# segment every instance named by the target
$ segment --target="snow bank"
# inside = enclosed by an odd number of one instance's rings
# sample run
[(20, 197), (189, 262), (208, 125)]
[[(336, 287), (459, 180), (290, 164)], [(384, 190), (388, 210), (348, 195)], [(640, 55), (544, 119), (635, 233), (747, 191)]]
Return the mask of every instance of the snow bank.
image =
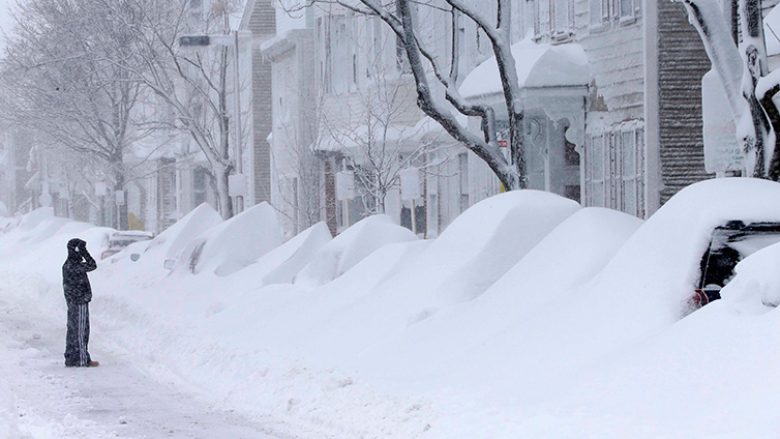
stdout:
[(275, 211), (269, 204), (264, 202), (253, 207), (230, 219), (208, 230), (187, 244), (180, 257), (178, 270), (184, 268), (196, 274), (202, 272), (209, 271), (221, 276), (229, 275), (253, 263), (259, 258), (282, 243), (281, 229)]
[[(382, 347), (385, 356), (397, 359), (397, 373), (436, 385), (442, 384), (434, 377), (442, 376), (441, 370), (447, 370), (449, 375), (460, 369), (452, 359), (471, 355), (471, 350), (485, 344), (492, 344), (492, 359), (498, 361), (495, 357), (514, 357), (505, 345), (521, 335), (508, 329), (516, 322), (534, 315), (546, 304), (575, 293), (575, 289), (590, 280), (600, 271), (641, 224), (641, 220), (616, 211), (600, 208), (584, 208), (569, 216), (547, 235), (504, 275), (476, 299), (445, 310), (404, 330), (397, 339)], [(474, 384), (479, 381), (481, 374), (476, 374), (467, 381), (462, 377), (457, 379)], [(474, 359), (460, 358), (462, 364), (472, 363)], [(498, 381), (512, 377), (493, 377)]]
[(495, 295), (504, 295), (511, 299), (518, 299), (516, 305), (529, 309), (593, 278), (613, 257), (631, 235), (642, 225), (642, 221), (635, 217), (610, 209), (590, 207), (580, 210), (564, 221), (535, 247), (517, 264), (491, 287), (486, 294)]
[(446, 303), (470, 300), (482, 293), (561, 222), (580, 208), (577, 203), (550, 193), (528, 190), (506, 193), (481, 202), (466, 211), (451, 224), (439, 237), (426, 255), (426, 261), (421, 264), (446, 264), (453, 268), (458, 267), (437, 289), (437, 296)]
[(220, 224), (222, 220), (218, 212), (206, 203), (204, 203), (197, 207), (148, 243), (142, 243), (146, 245), (144, 252), (148, 252), (161, 253), (165, 260), (178, 259), (180, 254), (189, 242), (199, 235)]
[(298, 272), (311, 262), (317, 254), (332, 238), (329, 230), (325, 222), (320, 222), (299, 234), (284, 244), (269, 252), (254, 263), (237, 273), (231, 281), (240, 283), (250, 282), (258, 286), (291, 283)]
[[(514, 437), (574, 437), (603, 439), (681, 437), (719, 438), (776, 438), (780, 417), (776, 409), (780, 404), (780, 374), (776, 373), (780, 360), (780, 314), (777, 309), (758, 315), (740, 312), (726, 299), (710, 304), (647, 339), (626, 345), (614, 355), (602, 358), (578, 374), (577, 382), (561, 397), (554, 400), (554, 409), (531, 416), (516, 426)], [(736, 293), (736, 287), (731, 284), (724, 289)]]
[[(314, 329), (299, 342), (324, 361), (350, 361), (358, 359), (358, 354), (380, 374), (385, 374), (388, 368), (381, 365), (389, 360), (383, 353), (388, 338), (400, 333), (407, 327), (428, 319), (442, 309), (477, 297), (499, 278), (557, 225), (580, 207), (577, 203), (550, 193), (528, 190), (505, 193), (488, 199), (473, 206), (456, 219), (439, 238), (434, 241), (420, 254), (354, 304), (337, 312), (320, 327)], [(354, 362), (347, 367), (357, 367)]]
[[(687, 312), (686, 304), (700, 276), (699, 262), (709, 243), (713, 229), (732, 220), (740, 220), (746, 223), (761, 221), (780, 221), (780, 184), (764, 180), (744, 178), (728, 178), (701, 182), (685, 188), (668, 202), (640, 228), (605, 271), (601, 285), (604, 291), (611, 291), (613, 295), (608, 299), (618, 300), (647, 313), (647, 317), (659, 323), (676, 321)], [(627, 284), (631, 289), (631, 294), (624, 294)]]
[(362, 220), (350, 227), (326, 245), (313, 257), (311, 262), (295, 277), (295, 284), (305, 288), (314, 288), (337, 278), (377, 249), (391, 243), (417, 240), (416, 236), (409, 230), (395, 224), (388, 215), (373, 215)]
[(731, 281), (721, 292), (723, 299), (739, 310), (746, 312), (759, 314), (775, 310), (780, 304), (780, 270), (778, 270), (778, 261), (780, 261), (780, 244), (775, 244), (758, 251), (740, 262), (736, 268), (736, 275)]
[(700, 259), (708, 244), (713, 228), (729, 220), (759, 221), (780, 219), (780, 184), (763, 180), (736, 178), (701, 182), (682, 190), (641, 226), (628, 240), (600, 273), (590, 282), (539, 306), (534, 313), (512, 324), (505, 337), (498, 338), (458, 357), (457, 361), (468, 361), (470, 366), (454, 373), (459, 381), (478, 383), (479, 377), (488, 374), (507, 387), (512, 393), (524, 395), (523, 399), (543, 401), (572, 386), (578, 371), (670, 327), (687, 313), (685, 305), (692, 292), (699, 273)]
[[(42, 258), (41, 262), (46, 261), (52, 252), (48, 251), (49, 244), (53, 241), (61, 245), (63, 254), (67, 254), (65, 244), (71, 238), (88, 238), (88, 249), (95, 255), (99, 256), (107, 244), (107, 236), (109, 229), (95, 229), (97, 233), (87, 233), (95, 227), (85, 223), (75, 222), (63, 218), (55, 217), (51, 208), (41, 208), (21, 217), (17, 226), (12, 228), (6, 233), (0, 236), (0, 255), (8, 256), (13, 255), (15, 259), (11, 261), (21, 265), (27, 256), (34, 258)], [(59, 257), (61, 251), (57, 250), (55, 254)], [(64, 255), (59, 264), (65, 259)]]
[(7, 218), (10, 216), (9, 211), (6, 205), (1, 201), (0, 202), (0, 218)]
[[(228, 275), (214, 274), (228, 256), (255, 237), (240, 233), (246, 227), (264, 228), (258, 219), (221, 223), (194, 239), (204, 245), (198, 276), (163, 276), (158, 280), (142, 270), (131, 280), (127, 263), (103, 266), (94, 274), (96, 327), (151, 366), (155, 374), (202, 388), (212, 400), (244, 407), (302, 428), (311, 436), (354, 437), (380, 436), (445, 438), (588, 437), (772, 437), (780, 420), (780, 377), (772, 366), (780, 363), (780, 315), (774, 305), (780, 283), (776, 268), (780, 244), (756, 253), (739, 264), (736, 278), (722, 291), (725, 298), (681, 319), (685, 303), (698, 276), (698, 264), (713, 228), (729, 220), (770, 221), (780, 220), (780, 184), (754, 179), (724, 179), (696, 184), (680, 192), (645, 223), (616, 211), (583, 207), (555, 195), (533, 191), (517, 191), (489, 198), (463, 214), (437, 240), (421, 241), (380, 215), (360, 222), (332, 241), (321, 224), (251, 260), (245, 268)], [(52, 265), (52, 286), (37, 298), (61, 302), (57, 276), (65, 245), (51, 237), (39, 242), (46, 255), (23, 262), (36, 270)], [(205, 251), (211, 241), (227, 235), (225, 246)], [(18, 229), (0, 236), (0, 250), (10, 235), (19, 240)], [(272, 272), (284, 284), (263, 286)], [(100, 228), (83, 231), (95, 243)], [(294, 285), (289, 283), (292, 273), (305, 264)]]
[(0, 247), (0, 254), (16, 253), (27, 249), (54, 234), (68, 222), (67, 220), (55, 217), (52, 208), (39, 208), (22, 217), (18, 225), (3, 236), (2, 243)]

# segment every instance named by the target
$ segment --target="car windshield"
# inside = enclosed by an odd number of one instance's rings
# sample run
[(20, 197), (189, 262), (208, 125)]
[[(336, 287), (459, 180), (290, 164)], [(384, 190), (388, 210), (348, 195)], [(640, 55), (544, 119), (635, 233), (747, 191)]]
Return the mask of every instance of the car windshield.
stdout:
[(151, 239), (151, 235), (139, 233), (137, 234), (127, 234), (123, 233), (121, 234), (116, 234), (112, 236), (109, 242), (109, 247), (114, 249), (119, 248), (123, 248), (128, 246), (134, 243)]
[(723, 287), (733, 277), (735, 268), (739, 261), (766, 247), (780, 242), (780, 223), (753, 223), (745, 225), (741, 222), (735, 221), (714, 229), (709, 248), (702, 258), (701, 267), (702, 271), (699, 288), (710, 286)]

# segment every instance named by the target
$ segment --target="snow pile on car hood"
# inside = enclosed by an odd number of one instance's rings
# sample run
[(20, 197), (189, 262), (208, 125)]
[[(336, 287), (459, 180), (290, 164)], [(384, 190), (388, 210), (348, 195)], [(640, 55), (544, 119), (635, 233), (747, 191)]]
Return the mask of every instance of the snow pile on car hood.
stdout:
[(732, 220), (739, 220), (747, 223), (761, 221), (780, 221), (780, 185), (766, 180), (743, 178), (729, 178), (704, 181), (685, 188), (672, 198), (642, 226), (604, 271), (599, 287), (610, 294), (601, 295), (604, 301), (625, 304), (625, 312), (634, 309), (632, 316), (624, 315), (630, 326), (635, 326), (638, 314), (644, 314), (655, 325), (677, 321), (688, 312), (687, 302), (700, 277), (700, 261), (709, 244), (714, 228)]
[(304, 288), (314, 288), (331, 281), (344, 273), (377, 249), (387, 244), (417, 240), (416, 236), (409, 230), (395, 224), (388, 215), (374, 215), (363, 219), (350, 227), (318, 251), (309, 264), (301, 270), (295, 278), (295, 284)]
[(722, 298), (739, 310), (750, 313), (759, 314), (775, 310), (780, 304), (780, 261), (780, 244), (774, 244), (759, 251), (749, 256), (738, 264), (736, 268), (736, 275), (731, 281), (721, 292)]
[(285, 243), (269, 252), (251, 265), (236, 273), (230, 281), (241, 284), (245, 280), (258, 286), (292, 283), (297, 273), (313, 260), (319, 251), (333, 239), (327, 226), (324, 222), (320, 222), (305, 230)]
[(729, 220), (760, 221), (780, 219), (780, 185), (765, 180), (745, 179), (722, 179), (698, 183), (683, 190), (670, 200), (632, 235), (600, 273), (591, 281), (566, 294), (554, 298), (514, 323), (507, 330), (511, 337), (498, 338), (464, 354), (457, 361), (468, 361), (468, 366), (454, 374), (461, 380), (478, 384), (479, 376), (503, 377), (502, 384), (524, 398), (543, 400), (565, 391), (574, 384), (577, 372), (621, 350), (668, 328), (684, 316), (686, 299), (692, 294), (699, 271), (700, 259), (708, 244), (713, 228)]
[[(408, 326), (427, 319), (446, 307), (477, 297), (521, 258), (553, 228), (579, 208), (577, 203), (549, 193), (528, 190), (505, 193), (485, 200), (473, 206), (452, 223), (443, 234), (400, 270), (379, 284), (357, 302), (335, 313), (320, 327), (311, 329), (313, 333), (303, 336), (300, 342), (308, 349), (334, 361), (340, 361), (357, 358), (358, 353), (374, 359), (384, 358), (381, 353), (371, 354), (365, 349), (374, 346), (381, 351), (387, 337), (398, 333)], [(361, 282), (360, 276), (355, 276), (354, 281)]]
[(165, 260), (173, 259), (177, 259), (184, 248), (197, 236), (218, 225), (222, 222), (222, 218), (214, 208), (207, 204), (203, 203), (165, 230), (152, 240), (146, 244), (144, 252), (149, 252), (162, 253)]
[[(471, 301), (462, 303), (407, 328), (381, 349), (386, 356), (398, 359), (401, 364), (395, 370), (399, 373), (420, 375), (420, 379), (434, 383), (441, 377), (454, 373), (453, 360), (485, 344), (491, 344), (491, 361), (505, 362), (507, 358), (514, 358), (508, 345), (522, 335), (512, 328), (516, 323), (547, 309), (545, 305), (576, 293), (576, 289), (592, 279), (608, 262), (642, 222), (637, 218), (612, 210), (600, 208), (583, 208), (566, 219), (547, 235), (504, 275), (487, 289), (484, 294)], [(478, 358), (461, 358), (456, 364), (482, 363)], [(471, 376), (471, 383), (479, 381), (479, 374), (474, 370), (477, 375)], [(489, 364), (479, 367), (491, 368)]]
[(188, 243), (181, 254), (177, 271), (188, 270), (195, 274), (208, 271), (221, 276), (229, 275), (253, 263), (259, 258), (282, 243), (281, 229), (274, 209), (267, 203), (263, 202), (206, 231)]

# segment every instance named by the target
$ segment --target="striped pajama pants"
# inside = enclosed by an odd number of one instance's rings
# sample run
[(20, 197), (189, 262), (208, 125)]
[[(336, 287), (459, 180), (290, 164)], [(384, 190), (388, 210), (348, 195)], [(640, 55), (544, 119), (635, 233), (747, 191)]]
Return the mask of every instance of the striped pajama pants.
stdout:
[(66, 343), (65, 358), (65, 366), (79, 366), (84, 367), (88, 365), (91, 359), (88, 351), (89, 331), (90, 333), (89, 320), (89, 311), (87, 303), (72, 303), (68, 302)]

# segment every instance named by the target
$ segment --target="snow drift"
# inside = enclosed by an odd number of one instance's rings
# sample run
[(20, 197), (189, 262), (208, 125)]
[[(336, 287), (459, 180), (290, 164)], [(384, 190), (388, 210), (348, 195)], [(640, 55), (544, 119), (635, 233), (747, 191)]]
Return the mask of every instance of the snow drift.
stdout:
[(209, 271), (221, 276), (227, 276), (249, 265), (274, 248), (281, 244), (282, 240), (281, 228), (274, 210), (269, 204), (264, 202), (259, 204), (224, 222), (206, 231), (188, 243), (181, 254), (178, 271), (183, 267), (196, 274)]
[(333, 314), (328, 322), (301, 337), (300, 342), (310, 351), (322, 356), (323, 361), (341, 361), (365, 356), (369, 362), (375, 360), (379, 369), (385, 358), (380, 352), (371, 353), (370, 346), (382, 351), (386, 338), (398, 333), (408, 326), (427, 319), (442, 309), (478, 296), (502, 275), (559, 223), (580, 208), (573, 201), (548, 193), (528, 190), (505, 193), (483, 201), (470, 208), (450, 225), (444, 233), (404, 267), (379, 284), (357, 302)]
[(295, 284), (305, 288), (314, 288), (337, 278), (374, 251), (383, 246), (392, 243), (417, 240), (416, 236), (409, 230), (395, 224), (388, 215), (374, 215), (363, 219), (350, 227), (326, 245), (313, 257), (311, 262), (295, 277)]
[(331, 241), (332, 237), (328, 228), (324, 222), (319, 222), (268, 253), (246, 268), (235, 274), (236, 279), (232, 280), (240, 283), (244, 280), (254, 282), (258, 286), (292, 283), (297, 273), (312, 261), (319, 251)]
[(160, 234), (148, 243), (144, 243), (144, 253), (152, 252), (161, 254), (165, 260), (173, 260), (178, 259), (183, 250), (194, 238), (221, 223), (222, 219), (218, 212), (208, 204), (203, 203)]

